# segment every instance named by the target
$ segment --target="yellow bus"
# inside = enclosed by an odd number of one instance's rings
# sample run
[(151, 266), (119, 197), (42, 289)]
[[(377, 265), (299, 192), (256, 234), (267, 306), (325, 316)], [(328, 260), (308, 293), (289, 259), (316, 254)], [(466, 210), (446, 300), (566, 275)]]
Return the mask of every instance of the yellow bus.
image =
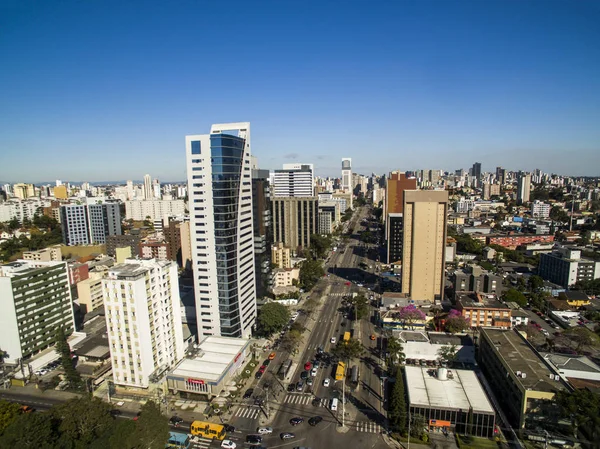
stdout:
[(348, 342), (349, 341), (351, 337), (351, 333), (349, 332), (345, 332), (343, 337), (343, 341), (346, 342)]
[(345, 363), (341, 362), (339, 362), (337, 367), (336, 369), (335, 380), (343, 380), (345, 375)]
[(190, 433), (195, 436), (199, 436), (207, 438), (222, 440), (224, 439), (226, 434), (224, 426), (219, 424), (209, 422), (197, 421), (193, 421), (190, 428)]

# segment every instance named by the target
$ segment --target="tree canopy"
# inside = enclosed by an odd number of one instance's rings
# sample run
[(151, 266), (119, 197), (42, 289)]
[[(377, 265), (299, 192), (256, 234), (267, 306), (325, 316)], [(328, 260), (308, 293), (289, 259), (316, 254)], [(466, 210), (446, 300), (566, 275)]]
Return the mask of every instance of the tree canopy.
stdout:
[(407, 416), (407, 410), (405, 396), (405, 391), (402, 367), (397, 367), (395, 374), (395, 382), (392, 389), (389, 401), (388, 416), (391, 426), (396, 431), (402, 433), (406, 432)]
[(453, 344), (448, 344), (443, 346), (438, 350), (437, 354), (440, 361), (451, 364), (457, 359), (458, 353), (457, 346)]
[(261, 335), (268, 336), (283, 329), (290, 319), (290, 314), (287, 308), (282, 304), (275, 302), (271, 302), (266, 304), (265, 304), (260, 308), (257, 319), (258, 330)]
[(456, 309), (452, 309), (449, 313), (445, 321), (444, 327), (447, 332), (454, 333), (458, 333), (463, 332), (469, 328), (470, 324), (468, 320)]
[(405, 354), (403, 349), (403, 345), (400, 339), (392, 336), (388, 336), (387, 339), (387, 347), (386, 345), (387, 353), (387, 363), (389, 367), (394, 367), (401, 366), (405, 359)]
[(65, 372), (66, 380), (68, 380), (71, 387), (76, 389), (82, 387), (82, 380), (81, 376), (75, 367), (73, 358), (71, 356), (71, 350), (67, 340), (67, 336), (63, 327), (59, 327), (56, 332), (56, 345), (55, 350), (60, 356), (61, 364)]
[(317, 234), (311, 234), (310, 239), (310, 250), (312, 254), (314, 259), (325, 259), (329, 250), (330, 250), (332, 243), (332, 238), (329, 236)]
[(347, 341), (341, 341), (332, 349), (332, 353), (342, 360), (348, 361), (352, 359), (360, 357), (363, 353), (364, 349), (360, 341), (352, 338)]
[(518, 290), (514, 288), (511, 288), (504, 292), (503, 297), (504, 301), (509, 302), (516, 302), (519, 306), (523, 307), (527, 305), (527, 299), (523, 293)]
[(359, 320), (368, 317), (369, 313), (368, 300), (364, 295), (358, 295), (352, 298), (351, 298), (350, 302), (352, 306), (352, 313), (355, 320)]
[(307, 291), (314, 287), (320, 278), (324, 276), (325, 272), (323, 268), (322, 264), (320, 260), (312, 259), (308, 259), (301, 263), (299, 278), (301, 286)]

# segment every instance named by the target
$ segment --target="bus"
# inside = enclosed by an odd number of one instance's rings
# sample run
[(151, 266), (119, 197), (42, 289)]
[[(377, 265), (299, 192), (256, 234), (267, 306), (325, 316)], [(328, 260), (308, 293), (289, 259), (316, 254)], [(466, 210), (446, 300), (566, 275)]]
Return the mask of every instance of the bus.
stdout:
[(359, 380), (359, 369), (358, 365), (354, 365), (352, 368), (351, 377), (351, 382), (356, 386), (358, 386)]
[(226, 434), (224, 425), (209, 422), (197, 421), (193, 421), (190, 427), (190, 433), (195, 436), (199, 436), (207, 438), (222, 440), (224, 439)]
[(343, 340), (344, 342), (348, 342), (349, 341), (351, 337), (351, 333), (347, 331), (347, 332), (344, 333)]
[(165, 446), (165, 449), (190, 449), (191, 445), (190, 439), (187, 434), (185, 434), (174, 432), (169, 432), (169, 437), (168, 441)]
[(284, 361), (278, 371), (278, 377), (283, 381), (288, 374), (290, 370), (292, 364), (292, 360), (288, 359), (289, 360)]
[(336, 369), (335, 378), (336, 382), (338, 380), (343, 380), (345, 376), (345, 363), (344, 363), (340, 361)]

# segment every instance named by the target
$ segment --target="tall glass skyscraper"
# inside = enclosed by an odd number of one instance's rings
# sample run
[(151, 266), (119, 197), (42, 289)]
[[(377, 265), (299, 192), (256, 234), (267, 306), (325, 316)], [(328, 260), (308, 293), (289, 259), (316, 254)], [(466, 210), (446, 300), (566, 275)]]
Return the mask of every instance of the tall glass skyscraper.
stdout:
[(252, 195), (252, 179), (250, 154), (250, 123), (231, 123), (213, 125), (209, 135), (186, 136), (186, 148), (190, 217), (190, 227), (197, 323), (199, 337), (206, 335), (218, 335), (234, 337), (249, 337), (256, 319), (256, 301), (253, 242)]

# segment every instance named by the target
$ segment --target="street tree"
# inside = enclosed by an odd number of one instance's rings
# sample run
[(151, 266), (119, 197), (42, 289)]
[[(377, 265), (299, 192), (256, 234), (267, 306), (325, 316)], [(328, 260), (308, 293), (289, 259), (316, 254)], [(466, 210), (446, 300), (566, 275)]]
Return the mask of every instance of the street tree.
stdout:
[(410, 436), (414, 438), (422, 438), (424, 433), (427, 426), (427, 422), (425, 417), (420, 414), (412, 414), (410, 418), (411, 420)]
[(528, 280), (528, 286), (531, 292), (536, 292), (540, 291), (543, 287), (544, 286), (544, 282), (543, 278), (537, 275), (531, 275)]
[(600, 347), (600, 337), (596, 334), (588, 329), (584, 327), (573, 327), (563, 332), (562, 336), (568, 339), (571, 345), (574, 346), (575, 351), (579, 353), (583, 350), (587, 348), (596, 348)]
[(0, 436), (4, 431), (19, 415), (20, 410), (20, 406), (16, 403), (11, 402), (3, 400), (0, 400)]
[(68, 446), (75, 447), (87, 448), (95, 441), (101, 438), (113, 428), (114, 420), (110, 414), (110, 406), (106, 403), (97, 398), (86, 396), (70, 400), (55, 407), (53, 410), (54, 415), (60, 423), (59, 427), (59, 431), (61, 435), (60, 440)]
[(266, 304), (265, 304), (260, 308), (257, 319), (258, 330), (261, 335), (268, 336), (274, 333), (282, 330), (289, 321), (290, 317), (290, 314), (287, 308), (282, 304), (275, 302), (271, 302)]
[(295, 354), (298, 352), (298, 348), (303, 339), (302, 333), (298, 330), (294, 329), (290, 329), (284, 336), (281, 341), (280, 345), (283, 350), (290, 353)]
[(139, 418), (136, 422), (136, 426), (134, 431), (129, 438), (127, 442), (128, 444), (127, 449), (164, 449), (165, 443), (169, 437), (169, 428), (168, 419), (160, 412), (160, 408), (155, 402), (150, 400), (143, 405), (141, 411)]
[(363, 295), (358, 295), (350, 299), (352, 307), (353, 316), (355, 320), (359, 320), (368, 317), (369, 313), (369, 309), (368, 302), (367, 298)]
[(470, 323), (457, 309), (452, 309), (449, 313), (445, 321), (444, 328), (446, 331), (454, 334), (463, 332), (470, 327)]
[(57, 428), (57, 424), (51, 413), (25, 413), (18, 416), (5, 430), (0, 439), (0, 447), (5, 448), (21, 448), (52, 449), (65, 446), (58, 446), (58, 442), (59, 434)]
[(457, 359), (458, 353), (457, 346), (453, 344), (448, 344), (443, 346), (438, 350), (437, 354), (440, 361), (446, 363), (450, 365)]
[(332, 240), (330, 236), (323, 235), (319, 234), (311, 234), (310, 239), (310, 249), (314, 259), (324, 259), (332, 245)]
[(321, 260), (312, 259), (308, 259), (303, 261), (300, 267), (300, 272), (299, 277), (300, 285), (307, 291), (313, 288), (321, 277), (325, 276), (325, 272), (323, 268)]
[(585, 389), (578, 389), (573, 392), (569, 391), (557, 391), (554, 399), (560, 410), (562, 417), (571, 419), (571, 429), (575, 438), (578, 438), (578, 429), (581, 427), (588, 429), (592, 441), (598, 441), (600, 438), (600, 397), (589, 390)]
[(55, 339), (56, 343), (55, 350), (60, 356), (61, 364), (65, 372), (66, 379), (68, 380), (72, 388), (80, 388), (82, 384), (81, 376), (75, 367), (73, 359), (71, 356), (71, 350), (67, 340), (67, 334), (62, 326), (57, 329)]
[(514, 288), (511, 288), (504, 292), (503, 297), (504, 302), (516, 302), (519, 306), (523, 307), (527, 305), (527, 299), (523, 293), (518, 290)]
[(404, 433), (406, 430), (407, 416), (407, 410), (405, 396), (405, 389), (402, 368), (398, 367), (395, 373), (395, 381), (390, 396), (388, 412), (388, 416), (392, 429), (400, 433)]
[(393, 368), (397, 367), (402, 365), (405, 359), (405, 355), (403, 345), (400, 339), (392, 336), (388, 336), (386, 350), (387, 348), (387, 363), (390, 368), (389, 372), (393, 372)]
[(410, 305), (400, 308), (396, 315), (402, 321), (404, 326), (407, 326), (413, 329), (415, 323), (425, 321), (426, 317), (425, 313), (415, 307), (414, 305), (410, 304)]
[(341, 360), (348, 362), (352, 359), (360, 357), (364, 353), (364, 349), (360, 341), (356, 339), (351, 338), (347, 341), (341, 341), (332, 349), (332, 353), (336, 356)]

